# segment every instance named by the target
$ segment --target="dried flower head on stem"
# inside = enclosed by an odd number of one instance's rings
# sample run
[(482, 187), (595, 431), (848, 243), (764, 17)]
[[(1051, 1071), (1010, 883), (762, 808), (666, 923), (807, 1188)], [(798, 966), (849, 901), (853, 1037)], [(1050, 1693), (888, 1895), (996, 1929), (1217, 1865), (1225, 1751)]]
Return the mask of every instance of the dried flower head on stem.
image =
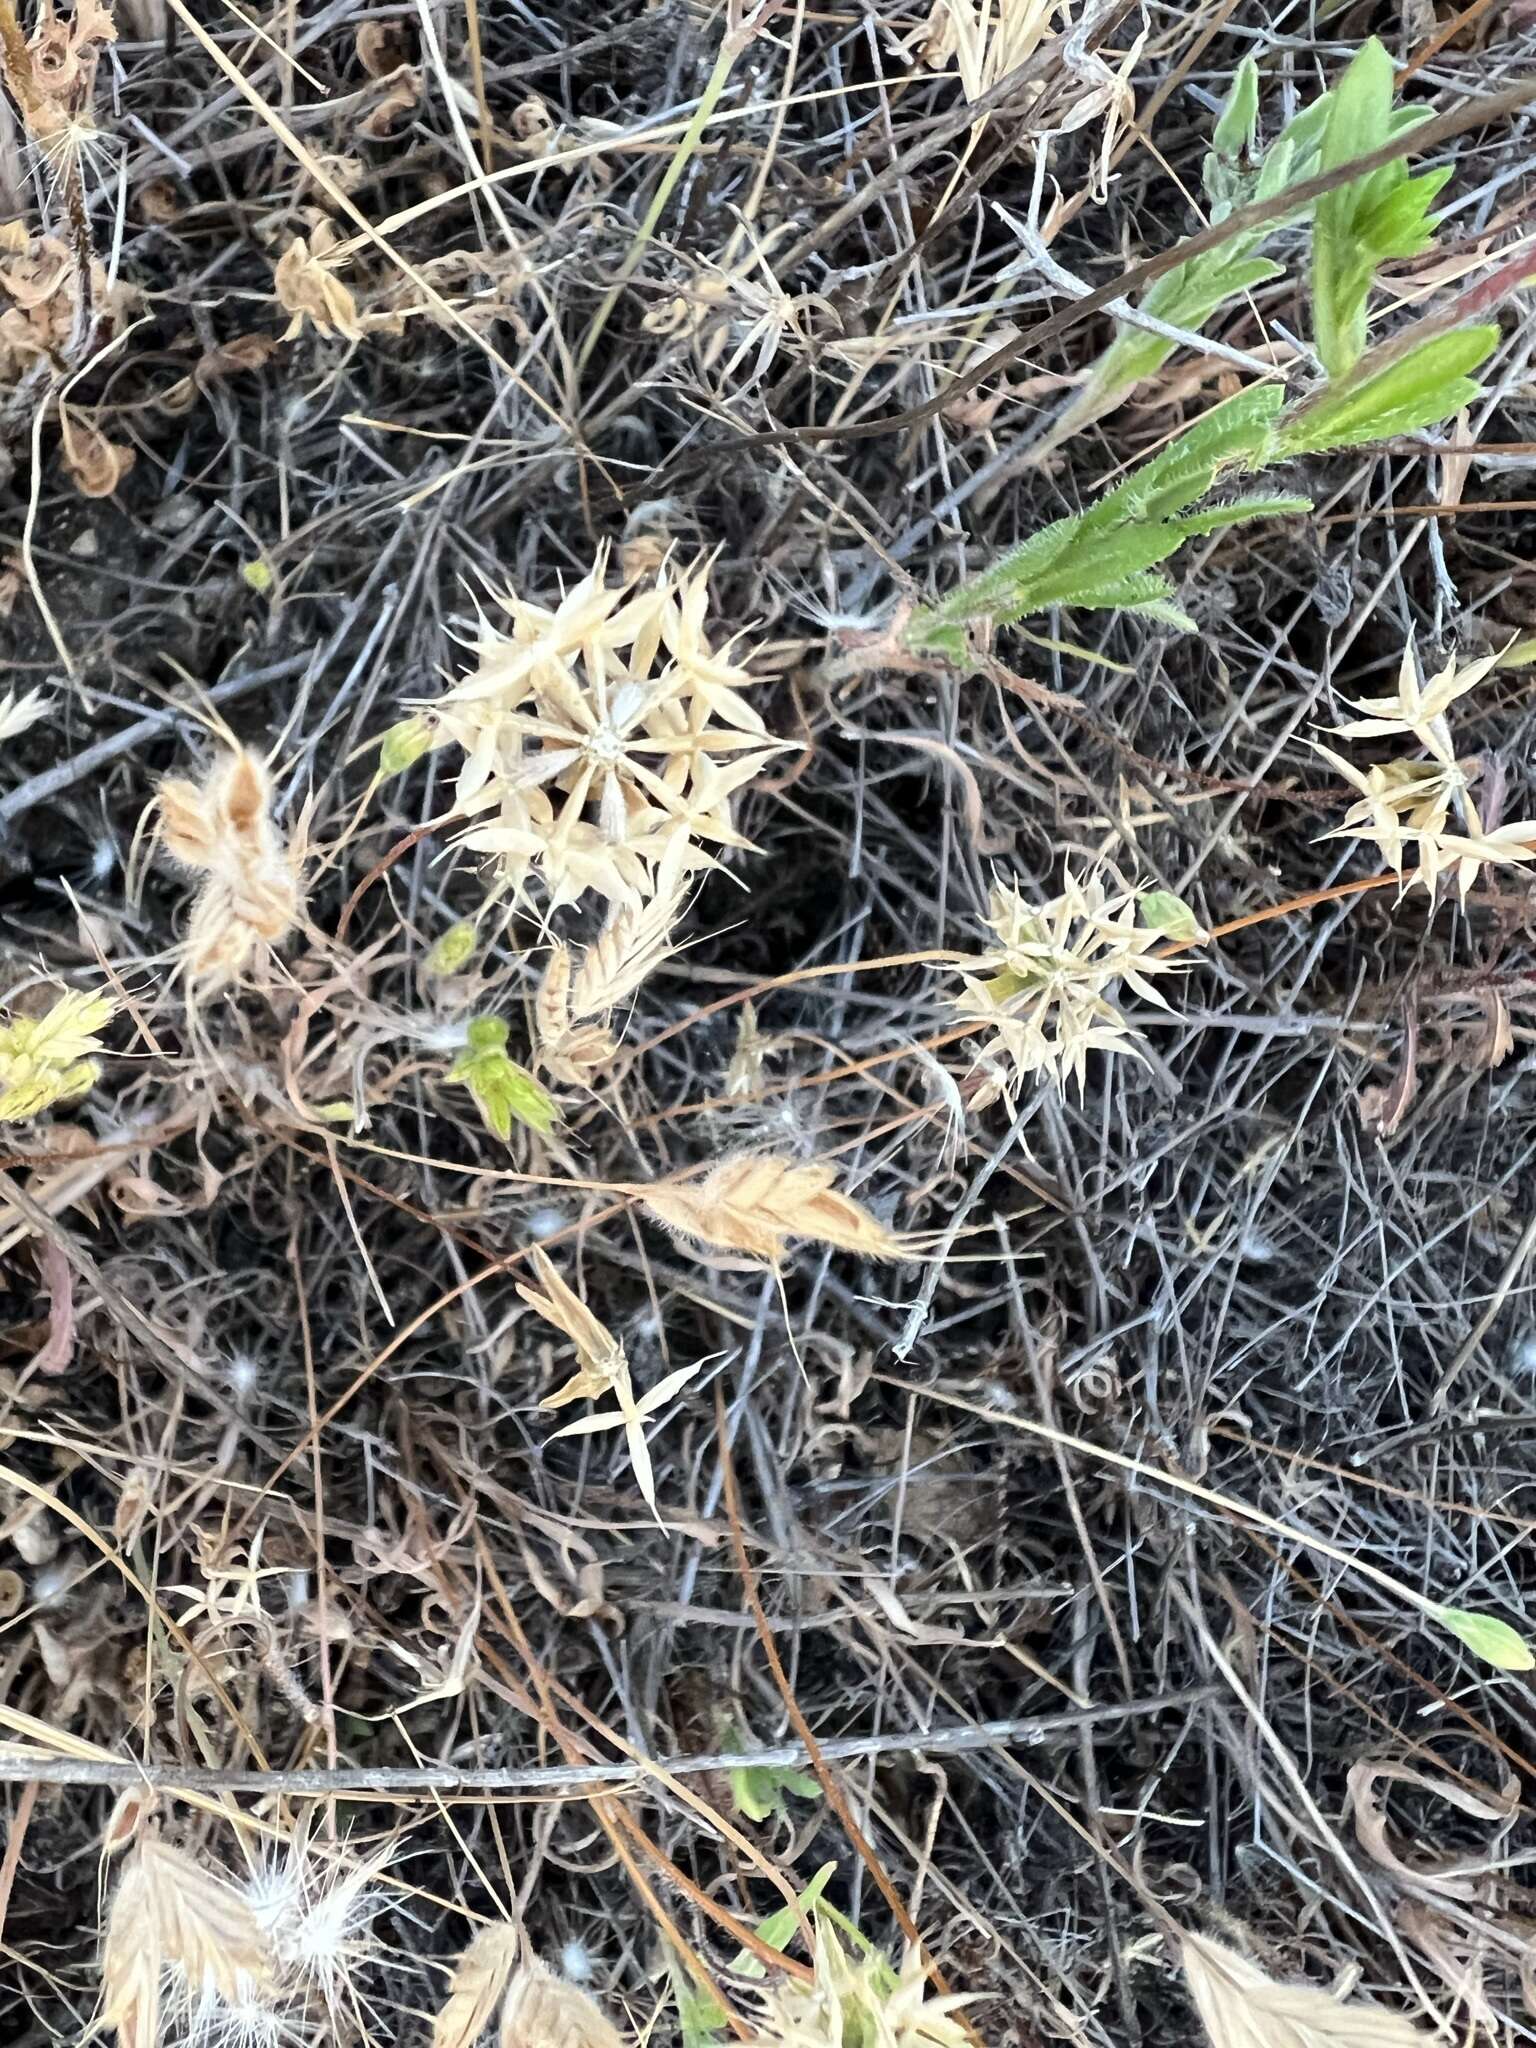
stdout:
[(1403, 877), (1405, 854), (1411, 850), (1416, 864), (1403, 887), (1418, 883), (1433, 897), (1443, 874), (1451, 880), (1462, 902), (1485, 866), (1519, 866), (1536, 859), (1536, 821), (1496, 822), (1474, 795), (1482, 764), (1458, 756), (1446, 714), (1498, 666), (1498, 654), (1459, 667), (1453, 659), (1425, 683), (1420, 681), (1416, 651), (1411, 644), (1404, 649), (1396, 692), (1389, 696), (1355, 701), (1363, 716), (1332, 729), (1341, 737), (1358, 741), (1401, 734), (1416, 739), (1424, 755), (1359, 767), (1317, 740), (1311, 744), (1358, 794), (1340, 825), (1324, 837), (1353, 839), (1375, 846), (1394, 872)]

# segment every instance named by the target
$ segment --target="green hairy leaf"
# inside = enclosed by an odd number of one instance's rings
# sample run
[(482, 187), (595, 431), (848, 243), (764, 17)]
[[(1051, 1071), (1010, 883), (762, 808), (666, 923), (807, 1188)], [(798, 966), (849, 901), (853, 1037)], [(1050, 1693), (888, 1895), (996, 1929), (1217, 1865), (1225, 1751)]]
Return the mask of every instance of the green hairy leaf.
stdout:
[[(1312, 279), (1314, 333), (1319, 355), (1331, 381), (1346, 376), (1358, 363), (1366, 347), (1368, 297), (1375, 277), (1383, 263), (1419, 255), (1432, 244), (1434, 223), (1428, 209), (1450, 175), (1449, 166), (1413, 177), (1400, 159), (1324, 195), (1317, 203), (1314, 225)], [(1391, 59), (1374, 37), (1363, 46), (1329, 96), (1329, 111), (1319, 150), (1319, 169), (1331, 171), (1381, 147), (1392, 138), (1394, 74)]]
[(1458, 329), (1425, 342), (1374, 375), (1358, 376), (1339, 390), (1328, 387), (1296, 409), (1279, 430), (1277, 452), (1283, 456), (1325, 452), (1421, 430), (1449, 418), (1479, 395), (1481, 387), (1468, 375), (1486, 359), (1498, 341), (1499, 329), (1491, 324)]

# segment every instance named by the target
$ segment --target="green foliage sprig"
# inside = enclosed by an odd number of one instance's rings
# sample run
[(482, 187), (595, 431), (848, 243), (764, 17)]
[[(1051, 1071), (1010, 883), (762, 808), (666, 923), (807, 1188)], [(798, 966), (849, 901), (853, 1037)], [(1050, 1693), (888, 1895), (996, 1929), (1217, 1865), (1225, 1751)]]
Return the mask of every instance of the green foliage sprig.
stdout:
[[(1087, 509), (1052, 522), (940, 600), (913, 613), (903, 631), (910, 651), (962, 660), (970, 633), (1059, 606), (1132, 611), (1185, 631), (1193, 629), (1161, 567), (1187, 541), (1231, 525), (1311, 510), (1305, 496), (1260, 493), (1207, 503), (1219, 486), (1293, 456), (1319, 454), (1421, 430), (1453, 415), (1480, 393), (1474, 372), (1496, 346), (1499, 330), (1489, 323), (1452, 328), (1435, 315), (1369, 351), (1365, 347), (1369, 292), (1382, 264), (1429, 248), (1435, 223), (1428, 210), (1449, 172), (1436, 170), (1413, 176), (1399, 160), (1337, 187), (1317, 200), (1311, 277), (1313, 329), (1327, 381), (1289, 406), (1280, 384), (1252, 386), (1216, 407)], [(1250, 60), (1241, 68), (1213, 137), (1203, 176), (1215, 219), (1373, 151), (1426, 117), (1421, 109), (1393, 109), (1391, 60), (1374, 38), (1362, 48), (1336, 86), (1289, 124), (1261, 164), (1255, 167), (1258, 79)], [(1234, 296), (1281, 270), (1253, 252), (1277, 221), (1178, 265), (1152, 285), (1142, 308), (1168, 324), (1197, 328)], [(1069, 419), (1083, 425), (1167, 359), (1175, 345), (1163, 337), (1125, 327), (1097, 366)]]

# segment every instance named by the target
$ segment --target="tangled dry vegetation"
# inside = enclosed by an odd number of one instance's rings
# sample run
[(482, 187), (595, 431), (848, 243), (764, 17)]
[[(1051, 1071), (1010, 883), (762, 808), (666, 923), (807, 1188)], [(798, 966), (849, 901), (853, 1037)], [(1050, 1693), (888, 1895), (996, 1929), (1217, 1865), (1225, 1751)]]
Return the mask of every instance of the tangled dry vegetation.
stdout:
[(965, 2048), (1387, 2048), (1536, 2039), (1531, 1803), (1532, 986), (1536, 597), (1529, 557), (1536, 11), (1519, 4), (902, 0), (874, 9), (650, 0), (597, 8), (0, 0), (0, 850), (3, 872), (0, 1452), (0, 2040), (152, 2048)]

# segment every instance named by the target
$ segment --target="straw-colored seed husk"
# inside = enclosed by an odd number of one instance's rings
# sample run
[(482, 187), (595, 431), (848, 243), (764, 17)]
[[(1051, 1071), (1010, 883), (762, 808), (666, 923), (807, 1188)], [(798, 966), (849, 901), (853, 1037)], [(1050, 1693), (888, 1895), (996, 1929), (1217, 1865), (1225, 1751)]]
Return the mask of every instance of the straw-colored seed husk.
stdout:
[(489, 2021), (517, 1965), (521, 1944), (520, 1930), (512, 1924), (494, 1924), (480, 1930), (458, 1960), (446, 2000), (435, 2017), (431, 2048), (471, 2048)]
[(880, 1258), (899, 1255), (900, 1242), (859, 1203), (835, 1188), (833, 1168), (819, 1163), (798, 1164), (780, 1157), (741, 1153), (723, 1160), (701, 1179), (658, 1184), (645, 1192), (644, 1205), (654, 1217), (684, 1238), (720, 1250), (739, 1252), (777, 1265), (791, 1239), (806, 1238)]
[(626, 2048), (620, 2034), (585, 1993), (552, 1975), (541, 1963), (530, 1959), (515, 1972), (507, 1988), (502, 2007), (498, 2048)]
[(178, 1972), (194, 2000), (212, 1994), (229, 2003), (269, 1987), (274, 1969), (270, 1945), (248, 1904), (232, 1886), (185, 1853), (149, 1836), (131, 1853), (113, 1899), (103, 1955), (103, 2021), (117, 2032), (119, 2048), (155, 2048), (160, 2022), (162, 1977), (168, 1968)]
[(1214, 2048), (1426, 2048), (1427, 2037), (1403, 2017), (1373, 2004), (1354, 2001), (1345, 2004), (1316, 1988), (1279, 1983), (1242, 1954), (1203, 1936), (1187, 1933), (1181, 1937), (1183, 1967), (1192, 2000)]

